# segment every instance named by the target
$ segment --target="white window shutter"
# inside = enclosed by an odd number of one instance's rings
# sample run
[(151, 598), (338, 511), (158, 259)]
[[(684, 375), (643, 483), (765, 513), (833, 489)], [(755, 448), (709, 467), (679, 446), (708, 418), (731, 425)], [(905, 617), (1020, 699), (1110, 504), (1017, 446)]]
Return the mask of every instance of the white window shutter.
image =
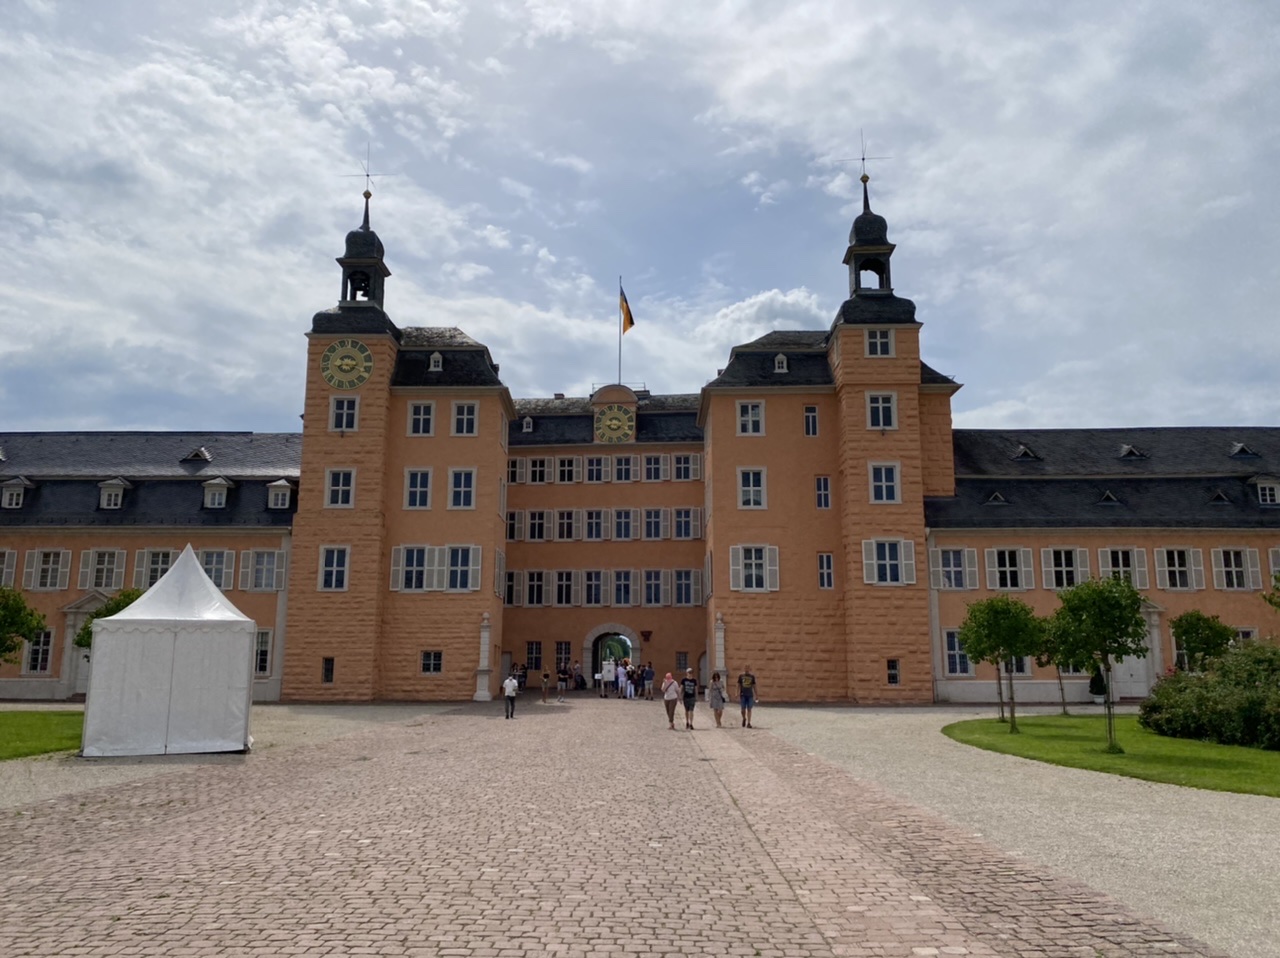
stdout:
[(643, 604), (643, 596), (644, 582), (643, 571), (638, 569), (633, 569), (631, 572), (631, 600), (629, 604), (633, 606), (639, 606)]
[(583, 481), (583, 472), (584, 458), (581, 456), (573, 456), (573, 470), (574, 482), (579, 483)]
[(572, 524), (573, 522), (572, 533), (573, 539), (578, 540), (582, 539), (584, 533), (585, 523), (585, 510), (579, 509), (575, 509), (573, 512)]
[(671, 474), (671, 454), (662, 454), (660, 458), (660, 478), (665, 481), (670, 480)]
[(575, 570), (571, 572), (571, 604), (575, 606), (582, 606), (583, 579), (583, 572), (580, 570)]
[(426, 589), (434, 591), (444, 591), (448, 581), (448, 548), (441, 546), (427, 546), (426, 553), (427, 574), (425, 578)]
[(928, 549), (930, 573), (930, 587), (936, 590), (943, 588), (943, 581), (941, 565), (941, 550), (934, 548)]
[(1246, 559), (1249, 577), (1249, 587), (1253, 590), (1261, 590), (1263, 586), (1260, 565), (1260, 560), (1259, 551), (1255, 548), (1250, 548), (1246, 550)]
[(1201, 548), (1189, 549), (1191, 556), (1192, 587), (1197, 590), (1203, 590), (1205, 587), (1205, 577), (1203, 561), (1203, 554)]
[(1108, 547), (1098, 548), (1098, 557), (1099, 577), (1104, 580), (1111, 577), (1112, 573), (1111, 556), (1111, 549)]
[(223, 559), (222, 582), (218, 583), (220, 589), (224, 591), (232, 590), (234, 583), (234, 577), (236, 562), (236, 552), (233, 550), (225, 550), (223, 553)]
[(275, 554), (275, 565), (273, 587), (275, 591), (282, 591), (285, 585), (286, 567), (286, 553), (278, 550)]
[(526, 535), (526, 514), (525, 510), (517, 510), (515, 513), (515, 541), (521, 541), (525, 539)]
[(68, 588), (70, 579), (70, 567), (72, 552), (65, 549), (61, 551), (61, 559), (59, 565), (58, 584), (57, 586), (59, 590), (64, 590)]
[(670, 508), (662, 508), (660, 515), (660, 537), (663, 539), (671, 539), (672, 511)]
[(613, 461), (611, 456), (602, 456), (601, 479), (604, 483), (612, 480), (612, 471)]
[(997, 590), (999, 581), (996, 557), (997, 550), (989, 548), (985, 550), (987, 589), (993, 591)]
[(1020, 581), (1023, 588), (1033, 588), (1034, 579), (1033, 560), (1032, 548), (1023, 548), (1019, 550), (1020, 554), (1020, 563), (1021, 567), (1020, 576)]
[(1212, 572), (1213, 576), (1214, 588), (1218, 590), (1225, 590), (1225, 573), (1223, 567), (1223, 550), (1220, 548), (1213, 548), (1211, 552)]
[(730, 591), (741, 591), (743, 578), (742, 559), (742, 546), (730, 546)]
[(702, 539), (702, 509), (695, 507), (691, 509), (691, 534), (694, 539)]
[(601, 574), (601, 604), (605, 606), (613, 606), (615, 582), (614, 581), (614, 572), (611, 570), (604, 570)]
[(712, 555), (709, 550), (704, 557), (703, 583), (704, 585), (704, 599), (712, 594), (714, 581), (713, 578)]
[(83, 550), (80, 554), (80, 565), (78, 581), (78, 589), (83, 591), (89, 589), (91, 585), (91, 581), (93, 554), (92, 550)]
[(1055, 586), (1053, 574), (1052, 550), (1044, 547), (1041, 551), (1041, 562), (1043, 581), (1043, 587), (1047, 590), (1053, 590)]
[(1270, 572), (1273, 578), (1278, 573), (1280, 573), (1280, 548), (1270, 548), (1269, 553)]
[(34, 550), (28, 550), (25, 555), (23, 589), (30, 590), (35, 588), (36, 576), (36, 566), (38, 559), (38, 553)]
[[(118, 591), (123, 587), (125, 566), (127, 559), (127, 554), (126, 550), (116, 550), (115, 555), (115, 567), (111, 587), (112, 591)], [(230, 561), (230, 557), (234, 556), (234, 552), (227, 552)], [(5, 568), (9, 568), (8, 563)]]
[(1162, 590), (1169, 589), (1167, 559), (1166, 550), (1162, 548), (1156, 548), (1154, 551), (1154, 558), (1156, 569), (1157, 587)]
[(779, 549), (775, 546), (766, 546), (766, 591), (780, 591), (780, 574)]
[(703, 604), (702, 585), (702, 572), (698, 570), (691, 570), (691, 590), (692, 594), (691, 598), (692, 602), (695, 606), (700, 606)]
[(512, 581), (512, 605), (517, 606), (523, 606), (525, 603), (525, 574), (523, 570), (516, 570), (511, 573)]
[(1134, 583), (1136, 589), (1143, 590), (1148, 590), (1150, 586), (1146, 555), (1146, 550), (1142, 548), (1134, 548), (1133, 553)]
[(966, 589), (978, 589), (978, 584), (977, 573), (978, 569), (977, 552), (976, 548), (968, 548), (964, 550), (965, 576), (965, 585)]
[(391, 567), (389, 589), (394, 592), (401, 591), (403, 581), (404, 561), (403, 563), (404, 550), (402, 546), (393, 546), (391, 553)]
[(480, 579), (482, 568), (482, 562), (481, 547), (477, 545), (471, 547), (470, 555), (471, 559), (469, 582), (469, 591), (480, 591)]
[(518, 459), (517, 472), (517, 482), (523, 484), (528, 482), (528, 459), (523, 457)]
[(17, 554), (16, 550), (0, 550), (0, 555), (4, 556), (3, 572), (0, 576), (0, 586), (7, 588), (11, 588), (14, 580), (16, 568)]
[(693, 480), (697, 480), (701, 479), (701, 454), (695, 453), (690, 455), (690, 475)]
[(146, 584), (146, 562), (147, 554), (146, 550), (135, 550), (135, 565), (133, 581), (133, 588), (138, 589), (144, 589)]
[(504, 597), (506, 570), (506, 566), (505, 553), (499, 550), (496, 554), (494, 574), (494, 594), (500, 598)]
[(864, 575), (864, 584), (876, 584), (875, 555), (875, 540), (862, 540), (862, 548)]
[(604, 508), (601, 512), (601, 531), (603, 540), (610, 540), (613, 536), (613, 510)]
[(1090, 572), (1089, 551), (1083, 547), (1076, 550), (1077, 578), (1077, 582), (1082, 582), (1090, 579)]
[(915, 544), (913, 540), (902, 540), (901, 545), (902, 567), (902, 580), (904, 584), (916, 584)]
[(252, 551), (248, 550), (243, 550), (240, 555), (240, 578), (239, 587), (242, 591), (251, 589), (252, 585), (252, 574), (253, 570)]

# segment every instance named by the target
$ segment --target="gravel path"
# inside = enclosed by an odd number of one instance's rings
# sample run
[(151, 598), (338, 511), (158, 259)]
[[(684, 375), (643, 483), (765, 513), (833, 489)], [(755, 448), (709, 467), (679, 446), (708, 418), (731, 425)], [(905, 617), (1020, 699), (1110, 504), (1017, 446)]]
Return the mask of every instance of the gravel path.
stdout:
[(1234, 955), (1280, 958), (1280, 799), (1207, 791), (1043, 764), (960, 745), (938, 732), (946, 723), (993, 714), (991, 708), (875, 709), (764, 707), (757, 712), (754, 724), (914, 804), (923, 806), (1005, 850), (1109, 894), (1142, 913), (1147, 913)]

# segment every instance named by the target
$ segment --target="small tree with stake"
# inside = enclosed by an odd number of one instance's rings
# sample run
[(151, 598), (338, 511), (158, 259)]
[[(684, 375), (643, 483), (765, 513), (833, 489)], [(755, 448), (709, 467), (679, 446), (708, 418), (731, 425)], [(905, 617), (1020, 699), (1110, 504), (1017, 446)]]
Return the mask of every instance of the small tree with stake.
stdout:
[(1101, 667), (1105, 680), (1105, 707), (1108, 753), (1124, 752), (1115, 739), (1112, 669), (1115, 659), (1130, 657), (1145, 657), (1147, 653), (1147, 627), (1141, 612), (1141, 596), (1128, 580), (1120, 578), (1087, 581), (1059, 593), (1061, 605), (1049, 620), (1049, 628), (1054, 634), (1054, 643), (1076, 663), (1092, 662)]
[(1171, 633), (1186, 657), (1186, 668), (1191, 671), (1202, 671), (1209, 660), (1219, 657), (1225, 653), (1236, 637), (1236, 630), (1224, 623), (1215, 615), (1207, 615), (1198, 610), (1190, 610), (1170, 620)]
[[(997, 688), (999, 693), (1002, 667), (1015, 659), (1035, 654), (1040, 647), (1043, 622), (1026, 603), (1008, 596), (996, 596), (970, 604), (958, 637), (970, 660), (995, 663), (997, 670)], [(1008, 671), (1009, 715), (1010, 733), (1018, 733), (1012, 667)]]
[(45, 628), (45, 619), (42, 615), (29, 607), (23, 595), (14, 589), (0, 587), (0, 662), (13, 662), (24, 641), (33, 641)]

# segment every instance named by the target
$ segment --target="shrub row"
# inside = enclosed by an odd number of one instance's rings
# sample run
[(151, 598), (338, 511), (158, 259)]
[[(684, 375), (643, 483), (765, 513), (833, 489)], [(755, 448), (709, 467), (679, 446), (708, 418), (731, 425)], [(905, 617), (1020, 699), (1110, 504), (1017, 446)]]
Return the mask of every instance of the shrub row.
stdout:
[(1212, 662), (1204, 673), (1176, 673), (1161, 679), (1140, 709), (1140, 724), (1160, 735), (1276, 750), (1280, 750), (1280, 647), (1268, 645), (1251, 645), (1230, 650)]

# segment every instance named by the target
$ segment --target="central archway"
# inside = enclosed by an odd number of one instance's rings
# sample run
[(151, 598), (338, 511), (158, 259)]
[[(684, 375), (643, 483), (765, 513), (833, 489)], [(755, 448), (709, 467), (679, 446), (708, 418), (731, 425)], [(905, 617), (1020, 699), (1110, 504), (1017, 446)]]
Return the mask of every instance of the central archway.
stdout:
[(640, 656), (640, 637), (635, 631), (620, 623), (613, 622), (603, 624), (589, 631), (583, 640), (581, 661), (591, 665), (590, 676), (600, 674), (603, 661), (612, 655), (616, 659), (626, 657), (635, 660)]

